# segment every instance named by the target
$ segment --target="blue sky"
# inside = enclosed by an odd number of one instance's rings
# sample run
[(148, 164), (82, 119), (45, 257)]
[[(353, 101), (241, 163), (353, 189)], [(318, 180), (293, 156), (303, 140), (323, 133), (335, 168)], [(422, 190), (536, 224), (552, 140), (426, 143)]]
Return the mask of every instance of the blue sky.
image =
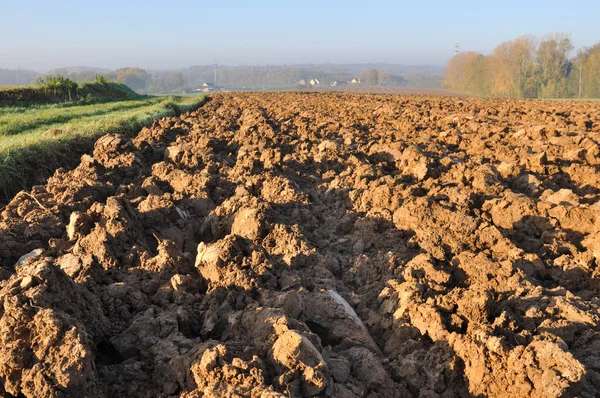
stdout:
[(172, 68), (211, 63), (215, 59), (224, 64), (362, 63), (377, 62), (444, 65), (452, 55), (453, 47), (458, 41), (462, 49), (488, 53), (499, 43), (526, 34), (542, 35), (555, 31), (570, 33), (575, 47), (589, 46), (600, 40), (600, 1), (452, 1), (304, 1), (300, 2), (272, 1), (198, 1), (176, 0), (170, 1), (106, 0), (100, 1), (0, 0), (0, 68), (28, 68), (41, 71), (55, 67), (81, 65), (113, 68), (126, 65), (150, 68)]

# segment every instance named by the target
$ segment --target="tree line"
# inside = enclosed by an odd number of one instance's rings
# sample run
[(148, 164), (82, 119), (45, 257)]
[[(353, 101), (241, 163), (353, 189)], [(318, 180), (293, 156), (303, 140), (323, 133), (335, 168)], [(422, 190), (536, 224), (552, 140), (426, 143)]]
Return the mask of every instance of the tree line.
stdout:
[(485, 56), (480, 53), (468, 51), (457, 54), (449, 62), (446, 68), (443, 83), (445, 89), (478, 95), (500, 97), (525, 98), (600, 98), (600, 42), (591, 47), (581, 49), (571, 56), (574, 47), (568, 34), (560, 33), (552, 33), (540, 39), (530, 35), (520, 37), (497, 46), (490, 55)]
[(383, 86), (402, 87), (406, 87), (408, 84), (408, 80), (401, 76), (391, 74), (381, 71), (375, 69), (371, 69), (367, 71), (360, 74), (360, 78), (366, 85), (373, 86)]
[[(350, 64), (352, 65), (311, 65), (289, 66), (285, 65), (247, 66), (217, 66), (217, 82), (220, 87), (233, 88), (259, 88), (263, 87), (290, 88), (295, 86), (302, 80), (318, 79), (323, 85), (329, 85), (334, 82), (350, 81), (354, 78), (360, 79), (365, 84), (370, 85), (404, 87), (441, 87), (442, 72), (434, 67), (415, 67), (381, 64), (375, 69), (370, 65)], [(174, 70), (148, 70), (137, 67), (127, 67), (114, 70), (82, 67), (52, 69), (41, 75), (33, 71), (0, 69), (0, 85), (34, 85), (39, 77), (44, 78), (61, 76), (77, 83), (94, 82), (97, 76), (101, 76), (109, 80), (123, 83), (137, 92), (158, 94), (171, 93), (180, 93), (201, 87), (204, 82), (214, 83), (214, 65), (204, 65)]]
[[(365, 84), (370, 85), (405, 87), (411, 83), (436, 85), (436, 81), (424, 81), (428, 76), (423, 76), (421, 80), (415, 80), (421, 76), (414, 75), (409, 78), (373, 69), (356, 74), (347, 72), (335, 72), (288, 67), (266, 66), (252, 66), (242, 67), (219, 66), (217, 70), (217, 82), (219, 86), (230, 88), (271, 86), (290, 87), (297, 85), (300, 80), (318, 79), (324, 85), (329, 85), (335, 81), (349, 81), (356, 77), (361, 79)], [(135, 67), (121, 68), (111, 72), (85, 71), (70, 71), (66, 69), (55, 69), (48, 72), (48, 76), (65, 76), (77, 82), (93, 81), (97, 76), (103, 76), (111, 80), (121, 82), (138, 92), (151, 93), (179, 93), (199, 87), (205, 82), (214, 83), (214, 66), (208, 65), (176, 70), (151, 71)]]
[(97, 77), (101, 77), (111, 81), (116, 81), (124, 84), (136, 91), (141, 92), (145, 92), (149, 83), (152, 78), (151, 74), (147, 71), (138, 67), (124, 67), (113, 71), (105, 72), (101, 72), (93, 70), (88, 70), (72, 71), (67, 68), (59, 68), (48, 71), (45, 75), (41, 75), (40, 78), (62, 77), (70, 79), (77, 83), (93, 82), (96, 81)]

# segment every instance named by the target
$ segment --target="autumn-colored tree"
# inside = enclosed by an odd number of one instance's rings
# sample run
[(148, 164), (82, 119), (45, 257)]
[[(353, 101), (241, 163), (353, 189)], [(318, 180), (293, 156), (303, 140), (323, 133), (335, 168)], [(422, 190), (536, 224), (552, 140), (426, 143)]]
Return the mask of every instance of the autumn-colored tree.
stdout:
[(151, 77), (149, 73), (143, 69), (136, 67), (127, 67), (127, 68), (116, 69), (116, 80), (126, 85), (132, 89), (138, 91), (144, 90)]
[(534, 36), (527, 35), (529, 36), (521, 36), (513, 41), (511, 51), (511, 56), (514, 60), (514, 70), (519, 91), (518, 96), (528, 98), (535, 97), (537, 93), (536, 88), (535, 76), (537, 68), (536, 61), (537, 42)]
[(600, 96), (598, 92), (600, 83), (600, 44), (581, 52), (574, 60), (568, 59), (573, 46), (568, 35), (559, 32), (545, 36), (539, 43), (534, 36), (522, 36), (512, 41), (502, 43), (495, 48), (491, 55), (484, 57), (480, 54), (472, 52), (459, 53), (449, 61), (444, 78), (444, 87), (461, 92), (502, 97), (525, 98), (541, 97), (545, 98), (574, 96), (578, 95), (578, 82), (573, 75), (581, 69), (582, 96)]
[(378, 85), (379, 81), (379, 75), (377, 70), (373, 69), (369, 70), (364, 73), (364, 80), (366, 85), (373, 86)]
[(490, 94), (494, 96), (505, 97), (520, 97), (520, 90), (517, 72), (517, 63), (514, 57), (513, 50), (513, 42), (504, 42), (497, 46), (490, 57), (488, 74)]
[(573, 61), (573, 68), (569, 82), (569, 90), (574, 97), (579, 97), (581, 87), (581, 98), (600, 98), (600, 42), (589, 48), (585, 48), (579, 51), (576, 57)]
[(458, 54), (450, 60), (446, 68), (443, 84), (444, 87), (450, 90), (478, 94), (484, 90), (484, 71), (482, 67), (483, 55), (475, 52), (464, 52)]
[(569, 54), (574, 48), (568, 35), (560, 33), (553, 33), (545, 37), (541, 42), (537, 50), (537, 61), (539, 69), (538, 85), (539, 83), (538, 95), (543, 98), (548, 98), (564, 96), (566, 93), (566, 79), (570, 72), (571, 63), (568, 58)]
[(488, 82), (487, 86), (490, 95), (504, 97), (535, 97), (537, 93), (536, 91), (535, 76), (537, 67), (535, 57), (536, 46), (534, 37), (528, 36), (523, 36), (511, 41), (502, 43), (495, 48), (491, 56), (488, 57), (486, 64)]

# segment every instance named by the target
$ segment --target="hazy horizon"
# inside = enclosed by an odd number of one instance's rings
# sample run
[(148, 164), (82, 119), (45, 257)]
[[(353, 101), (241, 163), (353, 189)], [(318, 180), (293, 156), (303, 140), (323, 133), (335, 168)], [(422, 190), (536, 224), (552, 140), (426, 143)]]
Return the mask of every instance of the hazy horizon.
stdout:
[[(358, 68), (362, 66), (370, 68), (380, 66), (380, 67), (389, 66), (412, 68), (435, 68), (443, 71), (446, 65), (420, 64), (386, 63), (380, 62), (365, 62), (363, 63), (315, 63), (309, 64), (305, 63), (275, 64), (239, 64), (235, 65), (218, 63), (218, 68), (250, 68), (265, 69), (271, 67), (275, 69), (304, 69), (309, 66), (316, 68), (328, 66), (334, 67), (349, 66), (353, 66)], [(79, 69), (89, 71), (97, 70), (100, 72), (111, 72), (119, 69), (131, 67), (138, 67), (143, 68), (143, 66), (135, 65), (120, 65), (113, 67), (101, 67), (94, 65), (63, 65), (51, 68), (42, 69), (24, 68), (3, 68), (0, 64), (0, 69), (17, 70), (27, 70), (39, 73), (43, 73), (60, 69), (65, 69), (70, 70)], [(164, 72), (187, 70), (193, 68), (213, 68), (214, 62), (209, 63), (189, 65), (179, 67), (167, 68), (144, 68), (149, 71)]]
[(313, 0), (297, 5), (268, 1), (250, 4), (236, 0), (224, 6), (206, 2), (177, 1), (167, 5), (157, 1), (103, 2), (102, 7), (73, 1), (53, 2), (32, 0), (27, 8), (17, 3), (0, 6), (5, 17), (0, 29), (0, 36), (11, 39), (0, 41), (0, 68), (25, 69), (40, 71), (69, 66), (81, 66), (113, 69), (124, 66), (137, 66), (149, 69), (175, 69), (218, 62), (229, 66), (246, 65), (342, 64), (378, 63), (443, 66), (452, 57), (455, 43), (459, 43), (461, 49), (489, 53), (498, 44), (524, 34), (542, 35), (556, 31), (569, 33), (576, 48), (593, 45), (599, 38), (595, 19), (600, 13), (600, 5), (591, 1), (573, 2), (567, 5), (559, 1), (504, 2), (500, 5), (469, 1), (450, 4), (436, 0), (423, 5), (385, 1), (366, 3), (333, 1), (324, 6)]

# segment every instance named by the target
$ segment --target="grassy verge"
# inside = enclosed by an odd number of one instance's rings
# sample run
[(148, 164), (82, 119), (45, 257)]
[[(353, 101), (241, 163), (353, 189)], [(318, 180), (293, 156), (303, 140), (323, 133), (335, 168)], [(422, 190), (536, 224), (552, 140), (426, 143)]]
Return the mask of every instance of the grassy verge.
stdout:
[(152, 97), (140, 100), (132, 100), (89, 105), (72, 104), (68, 107), (63, 104), (0, 108), (0, 191), (6, 199), (20, 190), (41, 182), (56, 168), (74, 166), (78, 161), (80, 156), (91, 149), (96, 139), (107, 133), (123, 133), (131, 136), (157, 119), (178, 114), (197, 109), (204, 103), (207, 97)]
[(26, 132), (31, 132), (54, 125), (72, 122), (79, 125), (85, 125), (89, 120), (100, 119), (102, 115), (118, 114), (130, 110), (134, 110), (151, 105), (161, 103), (163, 99), (151, 99), (142, 101), (124, 101), (102, 104), (97, 104), (78, 106), (62, 107), (52, 106), (24, 108), (19, 109), (17, 114), (15, 109), (8, 108), (0, 109), (0, 136), (19, 134)]

